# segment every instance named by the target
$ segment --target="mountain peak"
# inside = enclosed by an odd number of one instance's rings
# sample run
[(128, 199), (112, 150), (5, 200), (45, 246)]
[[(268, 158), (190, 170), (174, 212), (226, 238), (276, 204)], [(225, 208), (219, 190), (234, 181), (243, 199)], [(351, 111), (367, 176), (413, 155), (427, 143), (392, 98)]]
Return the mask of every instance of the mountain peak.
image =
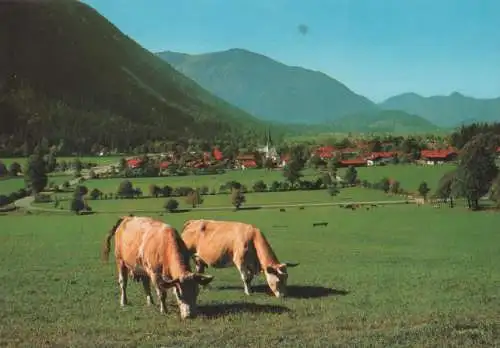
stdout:
[(319, 123), (332, 121), (336, 118), (352, 113), (377, 109), (376, 105), (366, 98), (355, 93), (342, 83), (323, 73), (300, 67), (290, 66), (282, 63), (262, 54), (239, 48), (232, 48), (227, 50), (197, 55), (184, 55), (184, 59), (160, 53), (159, 56), (171, 64), (178, 70), (218, 96), (248, 112), (270, 121), (305, 123)]

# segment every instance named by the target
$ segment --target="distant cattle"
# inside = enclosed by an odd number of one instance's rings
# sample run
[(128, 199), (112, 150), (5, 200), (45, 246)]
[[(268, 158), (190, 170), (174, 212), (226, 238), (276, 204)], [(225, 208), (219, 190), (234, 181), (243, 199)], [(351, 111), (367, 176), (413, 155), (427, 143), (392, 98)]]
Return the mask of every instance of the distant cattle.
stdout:
[(109, 258), (111, 240), (114, 235), (116, 264), (118, 272), (118, 281), (121, 292), (120, 304), (124, 307), (127, 303), (126, 287), (129, 274), (135, 281), (142, 281), (148, 306), (153, 304), (150, 283), (155, 287), (160, 303), (160, 309), (161, 313), (166, 313), (166, 290), (172, 287), (183, 319), (196, 316), (197, 307), (196, 303), (200, 285), (206, 285), (213, 280), (212, 276), (191, 272), (189, 261), (190, 256), (186, 247), (177, 231), (172, 227), (162, 222), (148, 217), (127, 216), (120, 218), (107, 235), (102, 252), (103, 261)]
[(313, 225), (313, 227), (321, 226), (325, 226), (325, 228), (328, 224), (328, 222), (314, 222)]
[(187, 247), (193, 255), (196, 264), (197, 272), (203, 272), (205, 267), (224, 268), (234, 266), (238, 269), (244, 285), (244, 293), (250, 296), (251, 288), (251, 282), (254, 276), (263, 271), (270, 288), (276, 297), (286, 296), (286, 289), (288, 276), (287, 268), (299, 265), (298, 263), (280, 263), (263, 233), (255, 226), (241, 222), (209, 220), (189, 220), (185, 222), (182, 237)]

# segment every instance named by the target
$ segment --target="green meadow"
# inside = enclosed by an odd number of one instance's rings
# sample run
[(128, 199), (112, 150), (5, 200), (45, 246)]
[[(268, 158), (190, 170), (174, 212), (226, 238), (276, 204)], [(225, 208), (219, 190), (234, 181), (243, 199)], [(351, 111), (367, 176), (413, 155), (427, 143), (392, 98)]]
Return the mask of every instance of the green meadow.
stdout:
[[(17, 212), (0, 215), (0, 331), (0, 345), (40, 347), (63, 346), (182, 347), (250, 347), (271, 345), (290, 346), (489, 346), (499, 346), (500, 280), (500, 235), (496, 232), (500, 217), (495, 211), (469, 212), (459, 204), (454, 208), (398, 204), (371, 206), (353, 210), (335, 206), (317, 207), (313, 203), (402, 200), (400, 196), (392, 196), (373, 189), (347, 188), (331, 198), (326, 190), (259, 193), (248, 193), (246, 205), (290, 205), (282, 212), (278, 208), (234, 211), (230, 209), (209, 211), (197, 208), (185, 213), (166, 213), (163, 208), (166, 198), (88, 200), (96, 214), (86, 215)], [(238, 272), (234, 268), (206, 271), (216, 278), (198, 297), (200, 315), (193, 320), (181, 321), (171, 293), (167, 315), (160, 314), (157, 306), (147, 307), (141, 284), (128, 282), (130, 305), (122, 310), (119, 305), (119, 293), (113, 256), (107, 264), (100, 262), (99, 253), (104, 237), (120, 215), (129, 213), (152, 216), (181, 229), (186, 219), (205, 218), (242, 221), (254, 224), (265, 233), (281, 261), (299, 261), (299, 266), (290, 270), (288, 299), (277, 299), (269, 295), (262, 275), (254, 280), (254, 294), (245, 297)], [(146, 193), (150, 184), (177, 186), (207, 186), (211, 188), (234, 179), (246, 185), (262, 179), (269, 184), (275, 180), (283, 180), (281, 172), (248, 170), (230, 172), (217, 176), (141, 178), (130, 180)], [(453, 168), (449, 166), (424, 167), (398, 165), (357, 169), (361, 180), (376, 181), (385, 176), (399, 180), (405, 189), (415, 189), (425, 179), (433, 189), (443, 173)], [(89, 189), (97, 188), (106, 193), (115, 193), (121, 179), (103, 179), (84, 182)], [(230, 207), (230, 195), (206, 195), (201, 208)], [(10, 192), (22, 179), (0, 181), (2, 189)], [(317, 174), (306, 170), (305, 178), (315, 178)], [(313, 222), (328, 222), (327, 226), (313, 227)], [(62, 200), (63, 212), (68, 212), (67, 201)], [(182, 198), (178, 198), (182, 208), (189, 208)], [(65, 181), (67, 177), (59, 176), (50, 179)], [(36, 205), (51, 208), (52, 203)], [(60, 193), (61, 198), (71, 193)]]
[[(492, 346), (500, 344), (498, 316), (500, 305), (498, 286), (500, 279), (500, 235), (495, 232), (500, 219), (496, 213), (470, 213), (461, 208), (440, 208), (394, 205), (354, 211), (337, 207), (291, 208), (281, 213), (275, 210), (209, 212), (201, 211), (187, 213), (152, 215), (179, 228), (188, 218), (207, 218), (237, 220), (255, 224), (267, 235), (280, 260), (301, 262), (299, 266), (290, 270), (289, 297), (283, 300), (268, 296), (263, 276), (254, 280), (256, 293), (245, 297), (236, 269), (206, 270), (216, 278), (199, 296), (200, 315), (191, 321), (180, 321), (177, 309), (169, 293), (169, 313), (161, 315), (156, 307), (146, 307), (142, 285), (133, 282), (129, 284), (130, 305), (124, 310), (119, 307), (119, 294), (113, 257), (107, 265), (100, 262), (99, 253), (104, 236), (117, 219), (118, 214), (101, 214), (82, 216), (41, 214), (0, 216), (1, 231), (0, 236), (1, 286), (0, 307), (0, 341), (2, 346), (96, 346), (145, 347), (172, 346), (250, 347), (270, 345), (305, 346)], [(328, 227), (312, 227), (313, 221), (328, 221)]]

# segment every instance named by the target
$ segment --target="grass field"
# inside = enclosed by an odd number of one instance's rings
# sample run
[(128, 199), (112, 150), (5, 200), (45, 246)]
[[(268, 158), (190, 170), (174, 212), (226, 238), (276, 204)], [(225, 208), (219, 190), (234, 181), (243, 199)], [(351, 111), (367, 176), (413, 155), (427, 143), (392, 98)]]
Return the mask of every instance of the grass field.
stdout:
[[(260, 170), (248, 170), (246, 171), (229, 171), (224, 174), (218, 175), (207, 175), (172, 177), (138, 178), (134, 178), (130, 179), (134, 185), (140, 188), (146, 193), (150, 184), (163, 185), (169, 185), (173, 187), (186, 186), (198, 187), (205, 185), (212, 189), (218, 189), (221, 184), (234, 180), (251, 187), (254, 182), (262, 180), (269, 185), (274, 181), (285, 181), (281, 170), (270, 171)], [(400, 165), (390, 165), (392, 166), (366, 167), (357, 168), (358, 176), (361, 180), (367, 180), (371, 182), (379, 181), (384, 177), (389, 177), (400, 181), (403, 188), (411, 191), (416, 191), (421, 181), (425, 180), (433, 191), (435, 189), (438, 181), (444, 173), (454, 168), (452, 165), (432, 166)], [(115, 192), (123, 178), (115, 178), (113, 179), (107, 179), (89, 180), (84, 184), (90, 189), (97, 188), (106, 193)], [(0, 194), (7, 194), (24, 187), (24, 180), (21, 178), (0, 180)], [(318, 177), (318, 173), (310, 169), (304, 171), (304, 179), (314, 180)], [(58, 175), (59, 176), (50, 176), (49, 180), (59, 184), (66, 180), (70, 177)], [(343, 175), (345, 169), (340, 169), (338, 175)]]
[[(371, 201), (403, 200), (404, 198), (400, 196), (385, 195), (382, 191), (362, 188), (346, 188), (341, 190), (337, 196), (331, 197), (326, 190), (302, 191), (296, 191), (265, 193), (248, 193), (245, 195), (246, 201), (243, 206), (290, 204), (302, 204), (336, 202)], [(108, 200), (87, 200), (93, 211), (100, 212), (121, 212), (125, 213), (137, 211), (158, 212), (164, 211), (164, 204), (169, 198), (155, 198)], [(219, 195), (207, 195), (203, 196), (204, 201), (199, 207), (203, 208), (218, 207), (232, 207), (231, 199), (229, 194), (221, 194)], [(59, 208), (68, 211), (71, 193), (64, 193), (59, 195), (60, 200)], [(185, 197), (175, 197), (179, 203), (179, 209), (190, 209), (193, 207), (186, 203)], [(36, 206), (48, 208), (53, 208), (53, 203), (35, 203)]]
[[(190, 321), (180, 322), (177, 307), (171, 302), (168, 315), (161, 315), (156, 307), (146, 308), (142, 285), (134, 283), (129, 284), (130, 307), (119, 309), (117, 281), (112, 257), (108, 265), (100, 264), (99, 251), (105, 234), (116, 221), (118, 215), (60, 216), (50, 215), (0, 216), (0, 346), (109, 346), (132, 347), (140, 346), (231, 347), (367, 345), (376, 346), (494, 346), (500, 344), (499, 316), (500, 310), (500, 234), (496, 233), (500, 216), (491, 212), (471, 213), (461, 209), (421, 207), (399, 205), (352, 211), (335, 207), (287, 211), (194, 212), (157, 217), (180, 228), (186, 219), (203, 217), (246, 221), (258, 225), (268, 237), (281, 261), (298, 261), (301, 265), (290, 270), (289, 298), (281, 301), (262, 292), (264, 281), (262, 276), (255, 281), (258, 292), (247, 298), (243, 293), (241, 281), (236, 269), (208, 270), (215, 278), (210, 289), (202, 291), (199, 298), (201, 316)], [(312, 228), (312, 221), (329, 221), (329, 226)]]
[[(97, 156), (84, 156), (82, 157), (78, 157), (83, 163), (87, 162), (96, 163), (99, 165), (113, 164), (118, 162), (123, 156), (105, 156), (101, 157)], [(19, 163), (23, 168), (26, 163), (27, 158), (23, 157), (18, 157), (14, 158), (0, 158), (0, 162), (2, 162), (8, 167), (11, 163), (15, 162)], [(63, 161), (70, 162), (74, 161), (77, 157), (57, 157), (57, 161)]]

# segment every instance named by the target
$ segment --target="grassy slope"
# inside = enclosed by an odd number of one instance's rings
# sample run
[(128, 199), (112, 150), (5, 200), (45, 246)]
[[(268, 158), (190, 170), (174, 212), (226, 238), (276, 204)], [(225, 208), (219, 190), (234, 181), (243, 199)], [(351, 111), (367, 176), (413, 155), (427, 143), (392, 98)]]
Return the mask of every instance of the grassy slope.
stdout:
[[(500, 261), (500, 236), (492, 232), (500, 221), (498, 215), (408, 206), (378, 208), (370, 211), (349, 211), (338, 208), (321, 208), (281, 213), (279, 222), (275, 211), (177, 214), (169, 216), (166, 221), (180, 228), (187, 218), (235, 219), (257, 224), (265, 232), (281, 260), (298, 261), (300, 266), (290, 270), (290, 297), (283, 302), (259, 292), (249, 297), (244, 297), (239, 276), (234, 269), (207, 270), (216, 277), (210, 290), (202, 290), (199, 298), (200, 318), (183, 323), (178, 320), (178, 308), (171, 305), (166, 316), (159, 314), (157, 308), (146, 308), (142, 286), (132, 282), (129, 286), (130, 307), (125, 310), (119, 309), (118, 290), (112, 256), (109, 265), (102, 265), (98, 258), (101, 241), (118, 216), (1, 216), (0, 252), (2, 293), (0, 300), (0, 344), (38, 346), (60, 345), (179, 346), (285, 346), (368, 345), (393, 346), (494, 346), (500, 344), (500, 329), (498, 325), (500, 272), (496, 266)], [(330, 222), (329, 227), (312, 229), (311, 221), (326, 220)], [(260, 276), (254, 284), (264, 284)], [(349, 290), (343, 297), (340, 290)]]
[(333, 128), (340, 132), (391, 133), (405, 134), (415, 132), (435, 132), (440, 130), (439, 127), (422, 117), (397, 110), (383, 110), (381, 111), (352, 114), (344, 117), (334, 122)]
[[(225, 131), (240, 129), (242, 124), (246, 127), (261, 127), (262, 123), (246, 113), (217, 98), (177, 71), (161, 59), (144, 49), (90, 7), (78, 1), (61, 1), (25, 2), (9, 1), (0, 3), (0, 41), (8, 59), (0, 69), (0, 82), (7, 80), (6, 88), (12, 93), (18, 91), (10, 105), (0, 103), (4, 109), (0, 121), (5, 124), (2, 131), (11, 134), (54, 137), (59, 136), (81, 136), (82, 127), (90, 138), (94, 128), (100, 132), (103, 124), (117, 127), (131, 137), (130, 141), (145, 141), (159, 136), (175, 140), (182, 136), (192, 136), (210, 138)], [(32, 119), (31, 112), (38, 111), (40, 119), (30, 128), (23, 116)], [(80, 131), (74, 135), (75, 127)], [(136, 139), (139, 134), (143, 139)]]
[(376, 109), (375, 104), (363, 96), (357, 95), (340, 82), (322, 73), (298, 67), (288, 66), (260, 54), (241, 49), (231, 49), (226, 51), (209, 53), (200, 55), (190, 55), (173, 52), (162, 52), (157, 55), (171, 63), (176, 69), (195, 80), (206, 89), (249, 112), (264, 119), (283, 122), (322, 123), (350, 113)]

